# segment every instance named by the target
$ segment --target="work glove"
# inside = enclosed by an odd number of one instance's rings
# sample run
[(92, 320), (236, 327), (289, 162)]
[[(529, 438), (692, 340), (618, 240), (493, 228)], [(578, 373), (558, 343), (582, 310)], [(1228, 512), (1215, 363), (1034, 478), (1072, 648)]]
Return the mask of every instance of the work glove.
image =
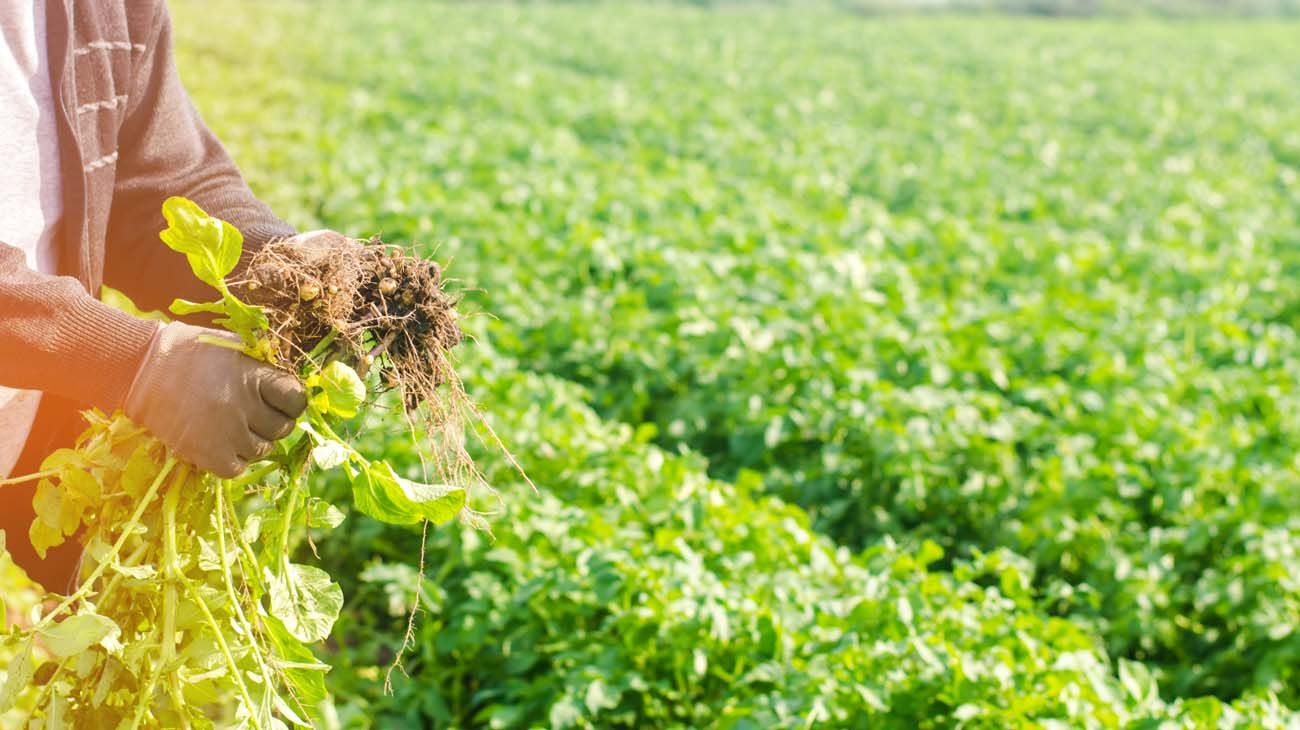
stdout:
[(241, 474), (248, 464), (268, 455), (274, 442), (288, 435), (307, 404), (304, 388), (295, 377), (235, 350), (205, 342), (201, 338), (226, 339), (238, 346), (240, 339), (229, 333), (175, 322), (159, 327), (133, 381), (125, 401), (124, 412), (134, 422), (148, 430), (194, 466), (227, 479)]

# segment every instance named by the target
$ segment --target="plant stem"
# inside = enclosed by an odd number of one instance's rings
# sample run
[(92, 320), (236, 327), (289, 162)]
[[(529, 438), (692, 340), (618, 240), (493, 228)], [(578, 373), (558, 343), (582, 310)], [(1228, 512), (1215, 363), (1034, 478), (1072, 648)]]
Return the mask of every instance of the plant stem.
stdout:
[(336, 338), (338, 334), (338, 330), (332, 330), (322, 338), (307, 356), (310, 362), (306, 365), (313, 368), (315, 359), (330, 346)]
[(297, 506), (298, 495), (301, 490), (300, 485), (293, 481), (289, 488), (289, 501), (284, 516), (283, 532), (281, 538), (281, 555), (287, 557), (289, 553), (289, 539), (293, 526), (292, 519)]
[[(256, 634), (242, 608), (240, 597), (234, 587), (231, 569), (226, 547), (225, 533), (225, 484), (219, 484), (217, 490), (217, 504), (216, 511), (218, 546), (223, 577), (227, 591), (227, 597), (233, 608), (238, 621), (251, 642), (255, 643)], [(259, 648), (255, 646), (251, 653), (257, 661), (267, 687), (272, 687), (272, 680), (265, 661)]]
[(150, 705), (153, 693), (157, 685), (158, 677), (161, 670), (161, 662), (157, 662), (151, 667), (148, 679), (143, 686), (144, 688), (137, 696), (137, 702), (136, 711), (133, 717), (130, 728), (139, 728), (145, 713)]
[(172, 665), (176, 658), (176, 640), (177, 582), (181, 577), (177, 545), (177, 531), (176, 516), (179, 500), (184, 482), (173, 486), (163, 498), (164, 548), (163, 571), (165, 584), (164, 593), (163, 621), (159, 665), (159, 671), (168, 673), (167, 691), (186, 730), (190, 727), (178, 675)]
[(279, 463), (268, 461), (257, 466), (251, 470), (238, 477), (226, 481), (235, 488), (244, 489), (247, 485), (257, 483), (281, 467)]
[[(139, 560), (144, 554), (148, 548), (148, 544), (142, 543), (128, 556), (120, 564), (129, 567), (133, 567), (139, 564)], [(123, 573), (116, 573), (109, 581), (103, 589), (96, 593), (101, 596), (114, 596), (114, 590), (123, 577)], [(111, 603), (100, 603), (101, 609), (106, 609), (117, 604)]]
[(290, 492), (288, 506), (284, 513), (284, 529), (281, 542), (281, 555), (287, 559), (289, 552), (289, 540), (293, 522), (293, 516), (296, 509), (299, 495), (302, 489), (302, 483), (308, 466), (310, 462), (310, 450), (304, 450), (297, 463), (291, 466), (291, 476), (288, 480), (287, 486)]
[(374, 347), (362, 358), (357, 368), (357, 376), (364, 378), (374, 360), (382, 355), (390, 347), (398, 332), (396, 329), (390, 332)]
[(226, 515), (230, 520), (232, 527), (230, 534), (234, 539), (237, 547), (248, 564), (243, 567), (245, 582), (261, 586), (253, 581), (261, 580), (256, 570), (259, 564), (251, 545), (244, 539), (238, 517), (228, 503), (226, 509)]
[[(182, 579), (188, 598), (194, 602), (199, 608), (211, 630), (227, 664), (227, 668), (235, 682), (240, 693), (242, 700), (250, 711), (249, 721), (257, 730), (261, 730), (261, 726), (257, 716), (257, 711), (247, 687), (244, 682), (241, 671), (231, 651), (220, 626), (207, 605), (198, 592), (189, 581)], [(267, 691), (272, 691), (268, 686)]]
[(0, 487), (14, 485), (28, 482), (50, 477), (56, 476), (61, 472), (58, 470), (49, 470), (17, 477), (0, 480)]

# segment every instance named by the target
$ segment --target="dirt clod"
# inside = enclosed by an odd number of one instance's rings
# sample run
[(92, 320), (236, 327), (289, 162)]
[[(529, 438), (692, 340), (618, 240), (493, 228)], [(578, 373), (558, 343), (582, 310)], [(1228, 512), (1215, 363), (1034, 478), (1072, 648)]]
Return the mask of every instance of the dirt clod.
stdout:
[(235, 285), (236, 294), (250, 303), (263, 306), (271, 321), (269, 326), (276, 343), (278, 365), (296, 371), (318, 348), (364, 371), (376, 367), (382, 371), (383, 381), (399, 389), (409, 410), (436, 398), (439, 387), (450, 384), (459, 389), (448, 353), (463, 339), (455, 311), (457, 300), (446, 292), (440, 265), (374, 239), (362, 241), (340, 237), (320, 246), (272, 241), (257, 252), (249, 264), (245, 280)]

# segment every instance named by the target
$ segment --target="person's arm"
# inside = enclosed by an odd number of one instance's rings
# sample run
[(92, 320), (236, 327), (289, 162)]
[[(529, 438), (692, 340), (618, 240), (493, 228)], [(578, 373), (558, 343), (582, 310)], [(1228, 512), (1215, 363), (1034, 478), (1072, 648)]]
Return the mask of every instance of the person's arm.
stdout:
[(213, 291), (193, 277), (185, 258), (160, 243), (158, 233), (166, 226), (160, 209), (165, 198), (175, 195), (192, 199), (211, 215), (227, 221), (240, 230), (245, 239), (245, 259), (270, 240), (292, 236), (296, 232), (254, 196), (226, 151), (200, 118), (182, 84), (174, 62), (171, 22), (164, 2), (159, 1), (151, 27), (150, 37), (134, 71), (124, 123), (119, 133), (114, 196), (106, 242), (105, 283), (128, 294), (143, 310), (165, 310), (175, 297), (204, 302), (213, 298)]
[[(0, 385), (36, 389), (108, 411), (119, 408), (194, 464), (224, 477), (234, 476), (250, 461), (265, 454), (273, 441), (286, 435), (305, 406), (305, 395), (296, 378), (235, 351), (203, 343), (206, 337), (221, 337), (221, 333), (175, 322), (165, 327), (111, 309), (87, 293), (76, 280), (32, 273), (18, 248), (0, 245)], [(177, 195), (193, 199), (209, 213), (235, 225), (244, 234), (246, 258), (270, 240), (291, 237), (295, 232), (252, 195), (230, 158), (198, 116), (180, 82), (172, 58), (170, 22), (163, 1), (156, 4), (148, 43), (133, 73), (127, 110), (118, 138), (114, 194), (105, 245), (105, 283), (125, 293), (141, 308), (166, 310), (173, 298), (211, 300), (216, 294), (193, 275), (184, 256), (171, 251), (158, 238), (165, 225), (160, 208), (166, 197)]]
[(304, 390), (295, 377), (234, 350), (205, 343), (203, 338), (226, 336), (217, 331), (176, 323), (164, 326), (115, 310), (88, 295), (76, 279), (38, 274), (27, 267), (23, 251), (0, 242), (0, 386), (38, 390), (110, 412), (120, 409), (198, 467), (227, 478), (237, 475), (251, 461), (265, 456), (274, 441), (288, 434), (306, 403)]
[(40, 274), (28, 268), (23, 250), (0, 242), (0, 385), (16, 388), (35, 389), (58, 395), (80, 404), (111, 410), (121, 405), (158, 326), (114, 309), (91, 297), (76, 279)]

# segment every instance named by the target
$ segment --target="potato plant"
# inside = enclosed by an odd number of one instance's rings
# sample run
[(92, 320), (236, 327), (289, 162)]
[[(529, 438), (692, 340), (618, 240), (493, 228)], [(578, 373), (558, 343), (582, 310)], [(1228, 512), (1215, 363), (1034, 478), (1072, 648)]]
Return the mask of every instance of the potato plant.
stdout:
[[(73, 448), (56, 451), (41, 465), (30, 537), (39, 553), (75, 536), (86, 546), (78, 588), (24, 626), (10, 629), (2, 642), (11, 655), (0, 691), (0, 714), (26, 694), (30, 728), (278, 728), (313, 725), (327, 696), (324, 675), (329, 668), (310, 649), (328, 637), (344, 602), (340, 586), (321, 567), (293, 560), (294, 548), (306, 535), (322, 536), (342, 522), (343, 512), (310, 491), (311, 470), (336, 470), (348, 481), (351, 507), (383, 523), (443, 525), (466, 512), (466, 487), (418, 482), (358, 453), (340, 433), (341, 425), (371, 409), (380, 390), (397, 388), (413, 417), (451, 376), (444, 354), (440, 342), (414, 329), (422, 320), (411, 312), (422, 307), (451, 311), (436, 290), (420, 290), (420, 299), (385, 282), (407, 270), (434, 273), (437, 268), (384, 246), (350, 241), (309, 261), (283, 262), (291, 247), (272, 243), (257, 255), (242, 279), (228, 281), (243, 251), (239, 231), (185, 199), (168, 199), (163, 242), (187, 256), (195, 275), (221, 295), (211, 303), (175, 302), (171, 308), (177, 314), (207, 313), (240, 338), (240, 345), (213, 341), (298, 372), (308, 390), (308, 405), (293, 434), (240, 477), (224, 480), (196, 470), (121, 414), (86, 413), (89, 426)], [(257, 293), (267, 306), (249, 304), (235, 290)], [(445, 406), (434, 417), (431, 426), (450, 427)], [(276, 286), (293, 286), (291, 296), (275, 300)], [(438, 369), (418, 370), (420, 358), (439, 363)], [(381, 262), (383, 267), (363, 276), (366, 261)], [(338, 264), (350, 263), (353, 278), (342, 277)], [(464, 464), (451, 452), (447, 463)], [(356, 307), (347, 311), (341, 293)]]

